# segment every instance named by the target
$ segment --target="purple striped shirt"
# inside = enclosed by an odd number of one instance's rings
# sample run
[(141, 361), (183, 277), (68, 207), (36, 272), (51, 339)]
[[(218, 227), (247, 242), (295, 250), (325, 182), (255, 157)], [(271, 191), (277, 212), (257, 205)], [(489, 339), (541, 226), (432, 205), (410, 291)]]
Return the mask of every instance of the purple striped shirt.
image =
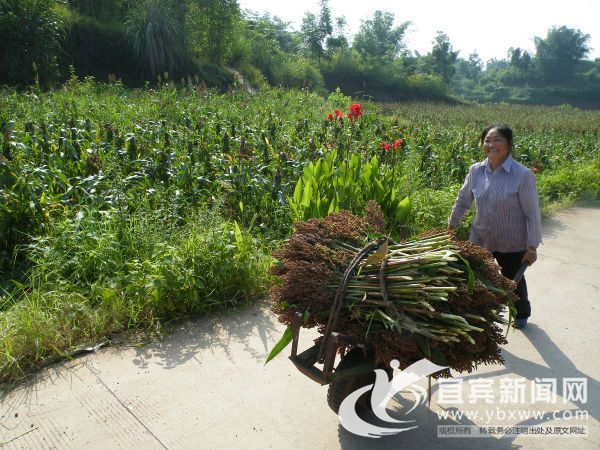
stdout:
[(500, 167), (493, 171), (488, 159), (472, 165), (463, 185), (460, 189), (448, 223), (456, 227), (470, 208), (474, 199), (476, 204), (476, 215), (471, 229), (470, 240), (475, 243), (492, 251), (507, 252), (525, 251), (529, 245), (537, 248), (542, 241), (541, 220), (535, 177), (532, 171), (514, 160), (510, 153)]

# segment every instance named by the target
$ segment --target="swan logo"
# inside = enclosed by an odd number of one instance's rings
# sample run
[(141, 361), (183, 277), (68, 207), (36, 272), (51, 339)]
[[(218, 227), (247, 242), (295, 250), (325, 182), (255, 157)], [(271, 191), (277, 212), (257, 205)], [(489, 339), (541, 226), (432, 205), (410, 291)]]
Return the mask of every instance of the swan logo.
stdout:
[[(387, 413), (386, 406), (389, 400), (397, 393), (406, 389), (413, 393), (415, 397), (414, 406), (404, 414), (409, 414), (419, 405), (425, 403), (427, 396), (426, 390), (422, 387), (414, 384), (426, 377), (447, 368), (447, 366), (439, 366), (426, 359), (422, 359), (403, 370), (396, 373), (390, 382), (387, 372), (382, 369), (375, 369), (376, 378), (374, 384), (367, 385), (356, 390), (346, 397), (340, 406), (338, 414), (342, 426), (351, 433), (365, 437), (380, 438), (387, 435), (391, 435), (417, 428), (414, 420), (399, 420), (392, 417)], [(386, 422), (396, 424), (396, 427), (380, 427), (365, 421), (357, 415), (355, 405), (360, 396), (371, 390), (371, 408), (377, 418)], [(394, 369), (400, 369), (398, 360), (392, 360), (389, 365)]]

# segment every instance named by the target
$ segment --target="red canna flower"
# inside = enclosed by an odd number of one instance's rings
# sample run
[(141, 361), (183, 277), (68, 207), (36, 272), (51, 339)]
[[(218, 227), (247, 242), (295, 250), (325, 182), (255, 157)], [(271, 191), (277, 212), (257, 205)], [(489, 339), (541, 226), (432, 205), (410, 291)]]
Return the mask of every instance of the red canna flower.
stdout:
[(362, 105), (358, 104), (351, 104), (349, 108), (350, 114), (351, 114), (356, 118), (360, 117), (362, 114), (361, 110), (364, 108)]
[(392, 145), (388, 143), (386, 143), (382, 141), (380, 144), (380, 147), (387, 151), (389, 151), (391, 149)]
[(540, 173), (540, 169), (537, 167), (531, 167), (532, 172), (535, 174), (536, 174)]
[(327, 120), (333, 120), (333, 116), (330, 112), (327, 116)]
[(394, 143), (394, 147), (396, 148), (399, 148), (402, 144), (405, 141), (401, 138), (397, 139)]
[(335, 111), (334, 109), (334, 112), (337, 118), (338, 117), (342, 117), (343, 115), (343, 114), (340, 110), (336, 109)]

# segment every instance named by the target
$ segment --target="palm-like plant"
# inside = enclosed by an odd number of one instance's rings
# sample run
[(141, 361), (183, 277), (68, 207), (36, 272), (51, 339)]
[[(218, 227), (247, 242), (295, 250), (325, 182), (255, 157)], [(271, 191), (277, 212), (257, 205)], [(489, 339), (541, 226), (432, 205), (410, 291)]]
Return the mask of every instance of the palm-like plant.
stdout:
[(130, 10), (127, 27), (133, 52), (136, 56), (139, 64), (143, 67), (144, 75), (148, 75), (154, 78), (159, 74), (166, 72), (177, 74), (185, 67), (187, 58), (187, 48), (184, 31), (183, 19), (184, 15), (181, 10), (181, 6), (158, 0), (143, 0)]

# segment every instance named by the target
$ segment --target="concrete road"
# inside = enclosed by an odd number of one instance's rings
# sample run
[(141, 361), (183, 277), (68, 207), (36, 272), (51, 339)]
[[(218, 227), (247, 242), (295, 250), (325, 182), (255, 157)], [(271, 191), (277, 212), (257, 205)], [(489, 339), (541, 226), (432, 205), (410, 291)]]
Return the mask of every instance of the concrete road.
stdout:
[[(503, 350), (505, 365), (483, 366), (475, 373), (461, 375), (462, 385), (444, 386), (433, 382), (431, 406), (419, 405), (410, 415), (404, 415), (412, 401), (409, 392), (399, 392), (387, 406), (392, 416), (403, 420), (412, 419), (417, 428), (379, 439), (357, 436), (345, 430), (326, 404), (326, 389), (300, 374), (283, 354), (263, 368), (265, 357), (284, 330), (263, 306), (186, 323), (162, 342), (142, 347), (111, 348), (44, 372), (36, 381), (3, 397), (0, 408), (0, 441), (6, 449), (69, 448), (111, 449), (116, 448), (159, 449), (355, 449), (399, 448), (410, 449), (510, 449), (600, 449), (600, 209), (577, 206), (544, 222), (544, 244), (539, 250), (539, 261), (526, 273), (534, 312), (526, 330), (509, 332), (509, 343)], [(302, 334), (301, 347), (310, 345), (315, 333)], [(365, 418), (368, 422), (392, 427), (371, 416)], [(456, 417), (439, 418), (442, 413), (454, 413)], [(472, 437), (483, 430), (487, 437)], [(470, 436), (451, 434), (472, 432)], [(559, 437), (554, 433), (570, 433)]]

